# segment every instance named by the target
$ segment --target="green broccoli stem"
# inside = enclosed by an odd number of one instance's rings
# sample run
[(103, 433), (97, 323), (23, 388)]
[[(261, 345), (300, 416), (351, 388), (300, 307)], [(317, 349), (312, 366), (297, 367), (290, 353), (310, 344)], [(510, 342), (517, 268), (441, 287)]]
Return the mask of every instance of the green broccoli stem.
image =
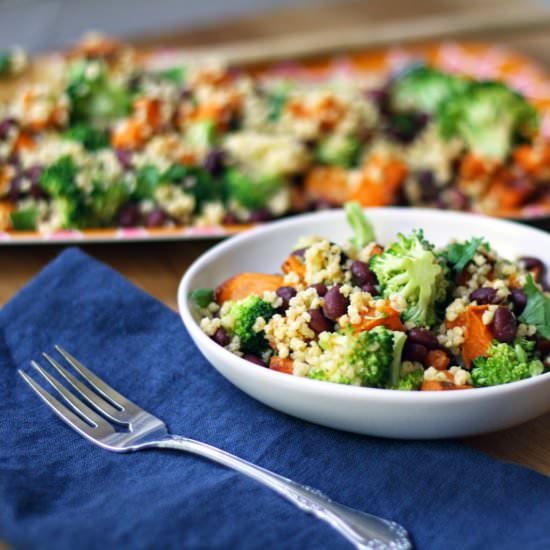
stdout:
[(354, 235), (350, 242), (357, 248), (362, 248), (371, 242), (376, 240), (374, 229), (372, 225), (367, 218), (361, 206), (358, 202), (352, 201), (346, 203), (344, 207), (348, 222), (353, 231)]
[(393, 356), (392, 363), (390, 367), (390, 382), (391, 386), (396, 386), (399, 382), (402, 359), (402, 354), (405, 343), (407, 339), (407, 335), (403, 332), (399, 331), (393, 331)]

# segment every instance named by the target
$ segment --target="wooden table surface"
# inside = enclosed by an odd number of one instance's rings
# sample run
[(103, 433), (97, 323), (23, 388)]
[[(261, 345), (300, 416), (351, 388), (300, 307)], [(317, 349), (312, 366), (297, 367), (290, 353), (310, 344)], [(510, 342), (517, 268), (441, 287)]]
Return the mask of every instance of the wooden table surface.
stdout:
[[(397, 17), (407, 19), (433, 13), (452, 13), (457, 10), (472, 10), (479, 4), (470, 0), (448, 1), (423, 0), (416, 2), (389, 0), (372, 2), (351, 1), (333, 5), (320, 5), (310, 8), (285, 9), (269, 14), (261, 14), (206, 29), (198, 29), (184, 34), (175, 32), (161, 37), (149, 37), (147, 41), (158, 43), (163, 40), (167, 43), (187, 46), (236, 41), (243, 39), (261, 38), (324, 28), (338, 29), (359, 21), (379, 25), (387, 21), (395, 21)], [(110, 265), (136, 284), (172, 308), (176, 309), (176, 289), (181, 276), (194, 259), (214, 244), (213, 240), (199, 242), (89, 245), (82, 248), (89, 254)], [(550, 413), (519, 427), (498, 433), (469, 439), (465, 443), (476, 447), (496, 457), (529, 466), (550, 476)], [(41, 246), (0, 247), (0, 304), (4, 304), (44, 266), (61, 251), (62, 246)], [(517, 31), (508, 30), (493, 37), (499, 43), (509, 45), (538, 60), (550, 68), (550, 29), (526, 30)], [(503, 2), (487, 2), (496, 8)]]

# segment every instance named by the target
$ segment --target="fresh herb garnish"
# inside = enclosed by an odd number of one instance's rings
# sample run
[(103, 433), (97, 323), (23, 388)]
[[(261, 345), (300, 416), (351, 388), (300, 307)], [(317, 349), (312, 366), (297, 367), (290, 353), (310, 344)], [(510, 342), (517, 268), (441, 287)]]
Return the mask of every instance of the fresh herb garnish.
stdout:
[(482, 237), (475, 237), (463, 243), (452, 243), (448, 245), (444, 255), (455, 272), (460, 273), (473, 258), (475, 255), (479, 247), (483, 245), (488, 249), (489, 247)]
[(531, 275), (528, 275), (527, 282), (523, 289), (527, 297), (527, 304), (522, 314), (520, 315), (519, 320), (526, 324), (533, 325), (537, 328), (537, 332), (544, 338), (550, 340), (550, 300), (535, 284)]

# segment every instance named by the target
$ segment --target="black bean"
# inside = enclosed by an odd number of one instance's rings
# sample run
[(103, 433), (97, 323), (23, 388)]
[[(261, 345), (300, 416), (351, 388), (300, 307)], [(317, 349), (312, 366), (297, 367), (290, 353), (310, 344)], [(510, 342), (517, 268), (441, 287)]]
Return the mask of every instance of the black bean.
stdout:
[(281, 308), (284, 312), (289, 308), (289, 302), (297, 293), (296, 289), (292, 287), (288, 286), (281, 286), (276, 291), (276, 295), (282, 299), (282, 304)]
[(378, 282), (375, 274), (370, 269), (368, 263), (357, 260), (354, 260), (351, 266), (351, 280), (354, 285), (362, 287), (364, 285), (369, 284), (375, 286)]
[(265, 362), (258, 356), (251, 354), (243, 354), (242, 358), (248, 361), (263, 367), (267, 366)]
[(501, 302), (501, 299), (497, 295), (497, 293), (495, 289), (487, 287), (483, 287), (477, 289), (470, 293), (469, 298), (472, 301), (476, 301), (480, 305), (493, 304), (497, 304)]
[(320, 211), (324, 210), (328, 210), (340, 207), (338, 206), (333, 203), (326, 200), (320, 199), (314, 202), (311, 209)]
[(8, 192), (8, 197), (10, 201), (14, 202), (18, 200), (21, 194), (21, 176), (18, 175), (11, 179), (11, 180)]
[(314, 150), (317, 144), (316, 140), (314, 139), (300, 139), (299, 141), (306, 149), (310, 150)]
[(148, 213), (146, 217), (144, 222), (145, 226), (150, 227), (160, 227), (165, 224), (167, 220), (167, 216), (163, 210), (159, 208), (155, 208), (155, 209)]
[(12, 127), (16, 127), (18, 124), (16, 120), (12, 118), (6, 118), (0, 121), (0, 141), (6, 139), (8, 136)]
[(449, 207), (454, 210), (468, 210), (469, 206), (469, 199), (463, 192), (458, 189), (447, 189), (445, 193)]
[(240, 223), (236, 215), (230, 212), (228, 212), (224, 215), (223, 222), (224, 224), (233, 225)]
[(367, 283), (361, 287), (363, 292), (367, 292), (368, 293), (372, 295), (370, 296), (378, 296), (379, 292), (378, 288), (375, 284), (369, 283)]
[(128, 203), (122, 207), (118, 214), (117, 219), (118, 225), (125, 227), (134, 227), (138, 225), (140, 221), (140, 213), (139, 209), (137, 205), (133, 203)]
[(304, 258), (307, 248), (302, 248), (294, 250), (291, 253), (291, 255), (296, 256), (300, 258)]
[(413, 343), (420, 344), (430, 350), (441, 348), (436, 336), (432, 332), (427, 329), (419, 328), (416, 327), (409, 330), (407, 334), (408, 336), (408, 341)]
[(250, 213), (249, 218), (250, 223), (258, 223), (268, 221), (272, 219), (273, 217), (272, 213), (266, 208), (261, 208), (254, 210)]
[(421, 344), (410, 341), (406, 341), (403, 350), (403, 359), (409, 361), (414, 361), (422, 363), (425, 361), (428, 351), (427, 347)]
[(124, 170), (131, 170), (133, 166), (132, 163), (132, 155), (131, 151), (124, 149), (116, 149), (115, 153), (119, 163)]
[(180, 99), (185, 100), (189, 100), (193, 98), (193, 90), (190, 88), (182, 88), (182, 90), (180, 92)]
[(46, 198), (47, 196), (46, 192), (44, 190), (38, 182), (32, 182), (31, 185), (29, 193), (33, 198), (37, 199)]
[(324, 298), (323, 313), (329, 319), (336, 320), (347, 312), (348, 300), (340, 291), (339, 287), (336, 286), (329, 289)]
[(315, 288), (316, 292), (319, 297), (324, 297), (326, 294), (328, 290), (326, 286), (322, 283), (318, 283), (316, 284), (310, 285), (309, 288)]
[(310, 309), (308, 313), (310, 314), (310, 318), (309, 327), (317, 334), (327, 331), (332, 331), (333, 327), (333, 323), (325, 317), (320, 309)]
[(527, 304), (527, 297), (524, 291), (518, 288), (511, 289), (510, 299), (513, 305), (514, 313), (519, 316), (523, 311)]
[(413, 141), (418, 134), (427, 124), (429, 117), (423, 113), (398, 113), (400, 114), (395, 114), (388, 118), (386, 130), (387, 135), (392, 139), (403, 144), (407, 144)]
[(219, 327), (213, 335), (212, 338), (216, 343), (223, 347), (227, 346), (230, 343), (230, 339), (226, 331), (223, 327)]
[(40, 180), (44, 167), (40, 165), (36, 164), (28, 168), (25, 172), (26, 177), (32, 182), (30, 183), (38, 183)]
[(367, 90), (366, 93), (367, 97), (371, 99), (376, 105), (381, 114), (385, 115), (389, 115), (391, 111), (390, 104), (390, 93), (388, 87), (382, 87), (382, 88)]
[(420, 192), (422, 200), (428, 202), (438, 198), (439, 192), (433, 172), (429, 170), (423, 170), (417, 173), (417, 180), (420, 188)]
[(225, 157), (224, 151), (220, 149), (212, 149), (207, 155), (204, 161), (203, 166), (212, 176), (216, 177), (221, 175), (223, 171), (224, 167), (224, 163)]
[(511, 311), (504, 307), (498, 307), (493, 318), (492, 325), (495, 338), (499, 341), (505, 343), (512, 343), (515, 337), (517, 328), (517, 320)]
[(534, 257), (521, 257), (518, 261), (522, 264), (526, 270), (532, 272), (535, 280), (540, 283), (546, 272), (546, 267), (544, 263), (538, 258)]
[(550, 340), (544, 338), (539, 335), (537, 335), (536, 347), (537, 351), (541, 352), (541, 353), (543, 357), (550, 354)]

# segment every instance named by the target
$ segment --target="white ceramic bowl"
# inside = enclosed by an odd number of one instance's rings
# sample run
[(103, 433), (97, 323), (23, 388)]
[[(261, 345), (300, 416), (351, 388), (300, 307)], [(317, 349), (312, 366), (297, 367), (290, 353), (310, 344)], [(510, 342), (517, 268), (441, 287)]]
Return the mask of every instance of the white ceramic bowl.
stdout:
[[(365, 434), (397, 438), (441, 438), (465, 436), (498, 430), (524, 422), (550, 410), (550, 373), (511, 384), (479, 389), (439, 392), (408, 392), (341, 385), (294, 376), (259, 367), (232, 354), (215, 343), (201, 331), (193, 308), (188, 299), (189, 291), (199, 287), (215, 287), (234, 274), (245, 271), (276, 273), (299, 236), (311, 234), (325, 236), (335, 242), (343, 242), (351, 236), (343, 211), (330, 211), (300, 216), (270, 224), (230, 239), (214, 247), (197, 260), (186, 273), (179, 286), (178, 303), (183, 321), (193, 340), (210, 363), (225, 377), (247, 394), (274, 408), (294, 416), (330, 427)], [(423, 209), (380, 208), (367, 210), (369, 217), (374, 225), (379, 242), (388, 243), (399, 233), (422, 227), (428, 239), (438, 245), (443, 245), (453, 238), (485, 237), (500, 254), (511, 259), (524, 255), (538, 256), (550, 266), (550, 235), (524, 225), (475, 215)]]

